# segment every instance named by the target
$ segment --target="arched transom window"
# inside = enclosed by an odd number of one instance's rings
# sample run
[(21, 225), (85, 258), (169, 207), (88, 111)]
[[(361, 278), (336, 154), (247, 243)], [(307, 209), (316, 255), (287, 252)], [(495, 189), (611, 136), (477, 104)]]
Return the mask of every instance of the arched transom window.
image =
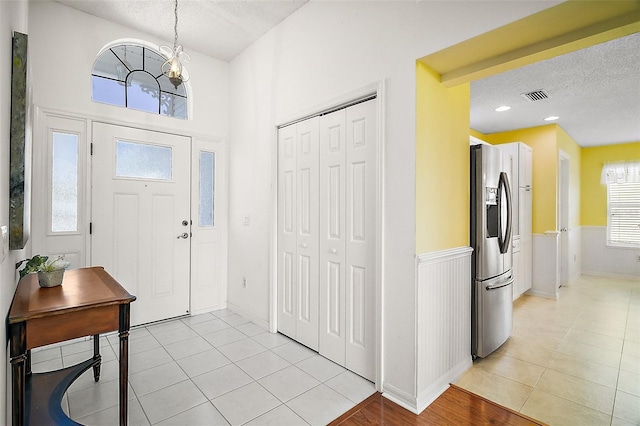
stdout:
[(125, 44), (112, 47), (104, 51), (95, 62), (92, 71), (92, 100), (98, 102), (169, 116), (187, 119), (187, 98), (184, 84), (175, 87), (162, 72), (161, 68), (166, 58), (159, 53), (147, 47), (136, 45)]

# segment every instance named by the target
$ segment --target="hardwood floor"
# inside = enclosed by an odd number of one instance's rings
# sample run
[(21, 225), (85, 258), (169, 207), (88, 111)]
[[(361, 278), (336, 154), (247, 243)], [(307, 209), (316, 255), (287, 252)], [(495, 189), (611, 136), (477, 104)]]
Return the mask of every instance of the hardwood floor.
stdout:
[(376, 393), (331, 423), (330, 426), (401, 425), (414, 425), (418, 426), (433, 425), (508, 425), (519, 426), (544, 425), (544, 424), (478, 396), (454, 385), (452, 385), (418, 416)]

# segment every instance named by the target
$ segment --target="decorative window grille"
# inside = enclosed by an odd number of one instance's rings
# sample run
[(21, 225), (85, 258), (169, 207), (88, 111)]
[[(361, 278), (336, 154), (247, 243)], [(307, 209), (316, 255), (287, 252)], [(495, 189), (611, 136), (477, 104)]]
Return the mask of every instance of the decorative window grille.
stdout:
[(94, 63), (92, 74), (92, 101), (104, 103), (183, 119), (187, 119), (187, 97), (184, 84), (174, 87), (166, 76), (162, 74), (161, 66), (167, 60), (162, 54), (147, 47), (127, 44), (115, 46), (103, 52)]

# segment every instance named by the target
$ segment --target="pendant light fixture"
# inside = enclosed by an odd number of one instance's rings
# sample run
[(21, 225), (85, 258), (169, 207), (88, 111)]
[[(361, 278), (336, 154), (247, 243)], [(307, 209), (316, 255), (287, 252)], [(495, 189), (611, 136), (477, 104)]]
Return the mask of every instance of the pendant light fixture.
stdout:
[(188, 78), (184, 76), (183, 71), (182, 64), (180, 60), (181, 55), (184, 62), (190, 62), (190, 56), (184, 52), (182, 46), (178, 44), (178, 0), (175, 0), (175, 4), (174, 13), (175, 17), (174, 32), (174, 44), (172, 49), (167, 46), (161, 46), (159, 49), (170, 57), (162, 64), (162, 72), (170, 81), (176, 89), (179, 85), (188, 80)]

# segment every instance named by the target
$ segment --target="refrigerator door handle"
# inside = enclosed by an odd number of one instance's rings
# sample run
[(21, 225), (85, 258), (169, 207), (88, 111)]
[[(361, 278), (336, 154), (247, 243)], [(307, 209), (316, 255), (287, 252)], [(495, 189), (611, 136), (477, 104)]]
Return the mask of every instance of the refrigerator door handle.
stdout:
[[(500, 175), (498, 187), (498, 198), (497, 203), (500, 214), (499, 219), (499, 233), (498, 240), (500, 253), (504, 254), (508, 252), (511, 239), (512, 221), (512, 216), (511, 193), (508, 177), (506, 172), (501, 172)], [(502, 191), (503, 187), (505, 193), (507, 212), (507, 224), (505, 234), (502, 236), (502, 201)]]
[(514, 279), (512, 276), (507, 282), (503, 282), (498, 284), (492, 285), (488, 285), (484, 288), (487, 290), (493, 290), (502, 288), (507, 286), (513, 284), (514, 280)]

